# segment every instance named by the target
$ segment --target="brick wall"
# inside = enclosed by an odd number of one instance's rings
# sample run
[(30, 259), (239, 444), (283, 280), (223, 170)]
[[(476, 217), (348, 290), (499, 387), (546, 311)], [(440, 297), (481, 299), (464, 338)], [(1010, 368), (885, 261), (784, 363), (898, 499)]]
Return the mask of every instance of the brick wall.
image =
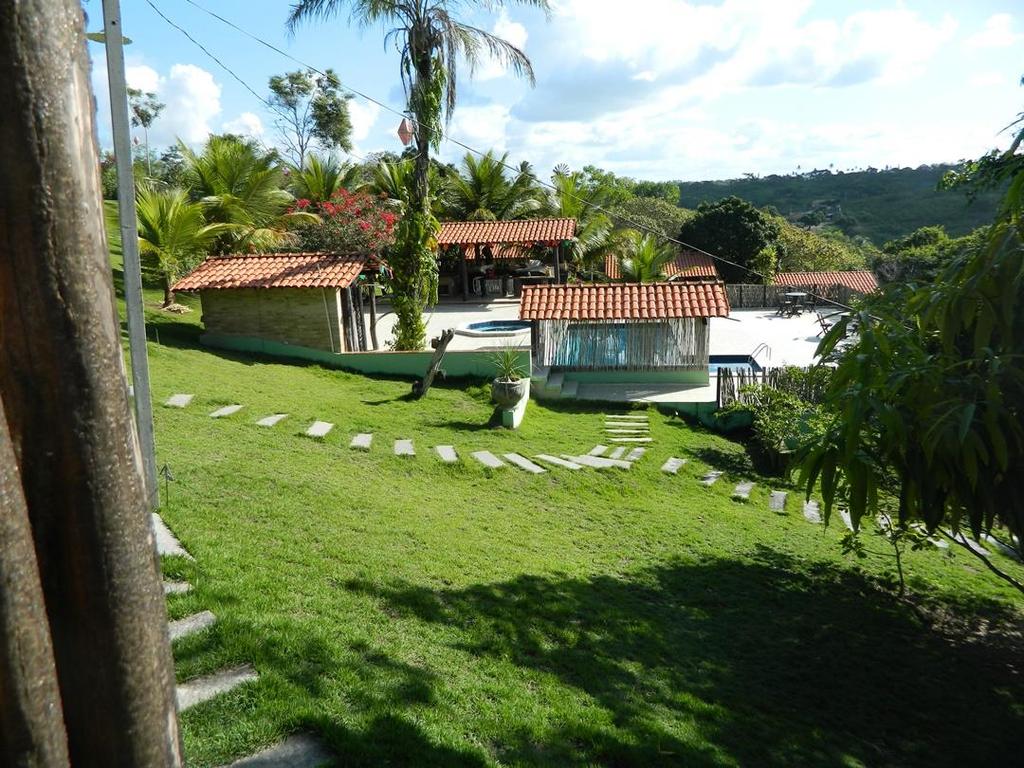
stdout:
[(261, 338), (284, 343), (337, 352), (345, 350), (341, 319), (341, 298), (339, 289), (280, 289), (209, 290), (201, 292), (203, 323), (208, 332)]

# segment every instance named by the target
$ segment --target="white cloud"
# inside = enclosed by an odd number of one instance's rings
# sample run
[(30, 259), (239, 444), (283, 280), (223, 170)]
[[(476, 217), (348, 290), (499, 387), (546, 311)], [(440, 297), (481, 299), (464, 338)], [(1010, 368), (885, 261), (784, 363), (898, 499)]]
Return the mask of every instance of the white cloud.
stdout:
[(374, 103), (366, 101), (357, 97), (348, 101), (348, 108), (352, 126), (352, 142), (357, 143), (366, 139), (379, 117), (381, 110), (380, 106)]
[[(447, 135), (477, 149), (494, 149), (502, 153), (507, 147), (507, 129), (510, 123), (510, 106), (502, 104), (493, 103), (482, 106), (468, 106), (458, 108), (455, 112)], [(454, 160), (460, 159), (466, 150), (458, 146), (446, 141), (445, 154), (447, 159)]]
[[(525, 51), (528, 35), (525, 25), (512, 21), (508, 15), (507, 10), (502, 9), (498, 19), (491, 31), (494, 35), (505, 40), (521, 50)], [(485, 81), (495, 79), (504, 75), (508, 69), (503, 63), (487, 54), (485, 58), (477, 68), (474, 76), (476, 80)]]
[(212, 131), (211, 121), (221, 113), (220, 99), (221, 87), (210, 72), (192, 64), (176, 64), (171, 67), (169, 76), (161, 81), (157, 93), (167, 106), (151, 131), (151, 140), (155, 143), (172, 143), (176, 137), (189, 144), (202, 143)]
[(255, 114), (251, 112), (243, 112), (238, 117), (233, 120), (223, 123), (221, 131), (223, 132), (260, 139), (264, 134), (265, 130), (261, 119)]
[(971, 49), (988, 49), (1009, 47), (1024, 41), (1024, 35), (1013, 31), (1014, 21), (1009, 13), (995, 14), (988, 18), (982, 30), (969, 37), (966, 42), (967, 47)]
[(157, 71), (146, 65), (125, 66), (125, 76), (128, 87), (137, 89), (146, 93), (155, 92), (160, 88), (160, 77)]

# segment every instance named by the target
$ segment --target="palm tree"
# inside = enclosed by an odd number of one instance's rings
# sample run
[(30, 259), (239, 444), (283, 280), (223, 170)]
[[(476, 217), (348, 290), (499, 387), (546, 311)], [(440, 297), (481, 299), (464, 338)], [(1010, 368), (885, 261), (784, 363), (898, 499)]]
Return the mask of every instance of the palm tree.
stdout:
[(428, 259), (429, 243), (438, 226), (431, 214), (429, 177), (430, 151), (439, 148), (444, 120), (450, 119), (456, 103), (459, 59), (464, 59), (471, 72), (486, 54), (508, 67), (513, 73), (534, 82), (533, 68), (524, 52), (507, 41), (453, 17), (452, 9), (490, 9), (515, 4), (549, 10), (548, 0), (296, 0), (287, 23), (293, 32), (301, 22), (315, 18), (326, 19), (348, 9), (352, 21), (363, 26), (382, 23), (390, 26), (384, 41), (395, 45), (400, 57), (400, 71), (409, 111), (414, 118), (415, 155), (409, 204), (397, 231), (396, 245), (389, 259), (393, 273), (398, 332), (395, 343), (397, 349), (422, 349), (425, 339), (422, 310), (436, 294), (436, 259)]
[(619, 258), (618, 263), (623, 282), (644, 283), (656, 282), (664, 279), (666, 266), (677, 256), (674, 248), (649, 234), (642, 235), (632, 230), (628, 231), (631, 248), (626, 251), (626, 255)]
[(311, 203), (318, 204), (328, 201), (339, 189), (351, 189), (356, 186), (360, 175), (360, 168), (350, 163), (339, 163), (333, 156), (322, 157), (311, 153), (307, 155), (304, 167), (290, 166), (289, 183), (292, 192), (296, 198), (309, 200)]
[(569, 172), (560, 165), (552, 176), (552, 189), (548, 194), (544, 210), (547, 215), (563, 218), (572, 218), (577, 221), (576, 235), (570, 246), (570, 258), (578, 270), (593, 270), (603, 263), (606, 254), (620, 252), (626, 238), (622, 232), (615, 230), (611, 218), (601, 210), (610, 204), (610, 197), (607, 190), (600, 186), (586, 184), (583, 174), (579, 172)]
[(234, 250), (267, 251), (294, 244), (295, 237), (291, 229), (302, 223), (316, 221), (318, 217), (307, 212), (290, 210), (295, 198), (284, 188), (285, 177), (276, 155), (262, 151), (252, 143), (229, 136), (212, 136), (200, 154), (183, 144), (179, 146), (185, 161), (184, 179), (194, 198), (203, 204), (207, 221), (234, 225), (227, 235), (218, 240), (214, 250), (222, 252)]
[(514, 178), (510, 180), (506, 174), (508, 152), (497, 158), (491, 150), (478, 159), (473, 153), (467, 153), (463, 159), (463, 172), (449, 176), (444, 212), (450, 219), (463, 221), (484, 220), (507, 220), (524, 218), (541, 208), (541, 199), (529, 163), (522, 163)]
[(149, 185), (141, 185), (137, 191), (136, 200), (138, 223), (139, 248), (142, 253), (155, 259), (155, 266), (164, 284), (164, 308), (174, 303), (174, 294), (171, 290), (172, 282), (208, 254), (218, 238), (234, 231), (234, 225), (221, 223), (207, 224), (202, 204), (190, 201), (186, 192), (180, 189), (157, 189)]

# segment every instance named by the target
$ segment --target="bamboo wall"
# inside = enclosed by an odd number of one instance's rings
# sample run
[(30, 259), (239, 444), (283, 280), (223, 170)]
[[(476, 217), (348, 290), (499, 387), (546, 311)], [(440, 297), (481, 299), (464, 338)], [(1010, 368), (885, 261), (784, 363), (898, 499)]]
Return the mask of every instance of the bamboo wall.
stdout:
[(535, 360), (541, 365), (557, 369), (602, 371), (708, 370), (709, 326), (704, 318), (678, 318), (653, 321), (617, 321), (612, 323), (568, 320), (538, 321), (533, 340)]
[(336, 352), (350, 350), (346, 337), (350, 335), (342, 322), (343, 313), (341, 295), (339, 289), (250, 289), (210, 290), (201, 292), (203, 323), (209, 333), (263, 338), (273, 341)]

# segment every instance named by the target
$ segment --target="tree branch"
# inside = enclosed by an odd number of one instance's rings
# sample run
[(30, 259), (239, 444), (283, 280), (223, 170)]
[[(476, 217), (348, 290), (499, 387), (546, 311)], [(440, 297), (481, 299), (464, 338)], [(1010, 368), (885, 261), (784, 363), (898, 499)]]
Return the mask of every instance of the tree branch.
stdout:
[(989, 558), (979, 553), (968, 544), (965, 538), (957, 538), (951, 535), (942, 529), (938, 529), (939, 533), (962, 548), (969, 552), (978, 559), (985, 564), (988, 569), (993, 572), (996, 576), (1012, 586), (1024, 595), (1024, 584), (1022, 584), (1009, 575), (999, 569), (991, 562)]

